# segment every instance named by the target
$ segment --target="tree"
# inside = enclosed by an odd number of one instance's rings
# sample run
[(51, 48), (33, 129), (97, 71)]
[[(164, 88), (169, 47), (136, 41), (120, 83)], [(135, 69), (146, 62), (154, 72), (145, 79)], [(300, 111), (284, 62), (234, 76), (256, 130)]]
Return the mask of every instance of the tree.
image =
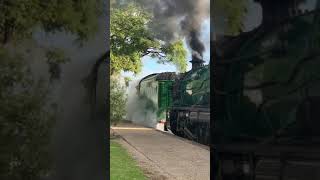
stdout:
[[(13, 56), (2, 49), (0, 51), (0, 71), (1, 69), (0, 78), (0, 136), (1, 146), (0, 169), (0, 179), (10, 179), (14, 180), (23, 179), (38, 179), (47, 175), (50, 171), (51, 164), (51, 159), (49, 155), (49, 143), (51, 133), (51, 129), (55, 119), (55, 105), (48, 103), (47, 89), (44, 82), (40, 81), (36, 81), (31, 73), (29, 68), (25, 63), (23, 57), (17, 55)], [(51, 105), (53, 108), (46, 108)]]
[(116, 74), (122, 71), (131, 71), (138, 74), (141, 70), (141, 58), (148, 55), (154, 58), (157, 58), (159, 63), (174, 63), (180, 71), (184, 72), (187, 66), (186, 57), (186, 51), (181, 40), (174, 42), (163, 42), (155, 38), (153, 34), (148, 27), (149, 23), (153, 20), (151, 15), (138, 6), (133, 4), (123, 6), (118, 6), (111, 8), (110, 30), (111, 50), (111, 74)]
[(133, 80), (129, 77), (124, 77), (126, 87), (129, 87), (129, 83)]
[(36, 0), (26, 0), (22, 1), (18, 0), (2, 0), (0, 7), (0, 39), (2, 44), (5, 44), (11, 41), (17, 40), (21, 40), (26, 38), (30, 38), (36, 28), (40, 27), (43, 31), (49, 32), (64, 31), (73, 33), (81, 40), (88, 39), (95, 31), (97, 27), (97, 15), (102, 11), (98, 8), (101, 0), (72, 0), (56, 1), (52, 0), (48, 1)]
[[(14, 180), (23, 179), (29, 180), (38, 179), (42, 179), (48, 176), (52, 173), (52, 166), (48, 147), (50, 143), (51, 128), (55, 120), (56, 104), (51, 104), (48, 95), (49, 88), (47, 88), (48, 82), (38, 81), (32, 74), (30, 65), (26, 63), (26, 58), (10, 47), (31, 38), (35, 31), (44, 31), (50, 33), (54, 33), (58, 31), (74, 34), (80, 42), (84, 42), (95, 32), (97, 25), (97, 17), (100, 11), (99, 6), (100, 0), (74, 0), (56, 1), (26, 0), (22, 1), (18, 0), (4, 0), (0, 2), (0, 118), (0, 139), (1, 145), (0, 170), (0, 179), (10, 179)], [(64, 62), (68, 59), (63, 56), (61, 49), (44, 49), (47, 53), (47, 59), (42, 60), (48, 62), (52, 79), (59, 77), (59, 64)]]
[(125, 107), (126, 103), (126, 99), (125, 89), (119, 82), (115, 80), (111, 80), (110, 87), (110, 119), (112, 124), (116, 124), (120, 121), (124, 119), (123, 118), (126, 113)]
[(214, 0), (213, 12), (215, 15), (214, 19), (220, 18), (222, 17), (226, 17), (225, 20), (227, 20), (227, 24), (226, 33), (233, 35), (239, 33), (243, 27), (243, 22), (242, 24), (246, 11), (246, 6), (248, 2), (248, 0), (236, 0), (238, 1), (230, 0), (216, 0), (215, 2)]

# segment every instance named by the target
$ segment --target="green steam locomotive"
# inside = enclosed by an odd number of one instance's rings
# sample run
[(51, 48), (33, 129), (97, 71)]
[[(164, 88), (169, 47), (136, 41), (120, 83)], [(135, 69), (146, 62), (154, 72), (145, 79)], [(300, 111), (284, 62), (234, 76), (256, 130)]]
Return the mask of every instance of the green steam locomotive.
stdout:
[[(213, 42), (215, 46), (214, 50), (213, 75), (214, 79), (213, 96), (214, 112), (212, 134), (212, 163), (214, 177), (219, 180), (226, 179), (252, 180), (257, 179), (293, 179), (297, 180), (308, 179), (319, 179), (320, 139), (319, 107), (320, 103), (320, 56), (319, 11), (316, 10), (284, 18), (273, 24), (263, 21), (261, 25), (252, 31), (240, 33), (236, 36), (226, 36)], [(267, 21), (268, 17), (263, 19)]]
[(164, 130), (168, 131), (169, 130), (175, 135), (205, 144), (209, 144), (210, 138), (209, 139), (210, 129), (210, 65), (203, 65), (203, 60), (195, 58), (191, 61), (193, 65), (193, 69), (185, 73), (177, 74), (173, 72), (167, 72), (149, 75), (141, 79), (137, 87), (139, 97), (148, 102), (148, 106), (145, 106), (156, 112), (157, 116), (157, 121), (164, 123)]

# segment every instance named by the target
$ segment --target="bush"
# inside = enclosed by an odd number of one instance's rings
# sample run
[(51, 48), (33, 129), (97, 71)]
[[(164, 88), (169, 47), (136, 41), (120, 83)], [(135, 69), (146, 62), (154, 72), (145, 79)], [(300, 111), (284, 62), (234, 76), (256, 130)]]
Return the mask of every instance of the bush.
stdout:
[(22, 57), (10, 55), (4, 51), (0, 49), (0, 140), (1, 144), (0, 161), (0, 179), (21, 180), (19, 179), (32, 180), (40, 179), (49, 174), (51, 167), (49, 148), (51, 129), (55, 119), (53, 113), (49, 111), (48, 102), (47, 89), (42, 81), (36, 81)]
[(110, 91), (110, 117), (111, 123), (109, 124), (116, 124), (120, 121), (123, 120), (126, 113), (126, 108), (125, 110), (126, 102), (127, 98), (124, 86), (122, 86), (119, 82), (119, 78), (111, 78)]

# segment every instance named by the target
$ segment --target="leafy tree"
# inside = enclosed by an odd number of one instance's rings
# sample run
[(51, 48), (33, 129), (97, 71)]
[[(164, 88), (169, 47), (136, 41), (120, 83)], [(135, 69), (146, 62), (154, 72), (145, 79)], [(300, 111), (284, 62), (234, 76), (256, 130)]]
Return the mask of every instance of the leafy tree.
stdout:
[(55, 79), (60, 79), (60, 73), (61, 71), (60, 64), (63, 64), (69, 61), (70, 61), (70, 59), (66, 57), (63, 51), (63, 50), (55, 48), (56, 49), (50, 49), (46, 54), (47, 60), (48, 66), (49, 64), (50, 81), (54, 80)]
[[(1, 144), (0, 169), (0, 179), (8, 179), (17, 180), (24, 179), (29, 180), (42, 179), (50, 175), (52, 169), (48, 147), (50, 142), (51, 128), (55, 120), (56, 104), (50, 104), (50, 100), (48, 96), (48, 82), (38, 81), (31, 71), (30, 65), (26, 63), (26, 58), (10, 48), (17, 44), (33, 37), (34, 32), (39, 31), (44, 31), (50, 33), (54, 33), (58, 31), (74, 34), (80, 42), (87, 40), (95, 31), (97, 27), (97, 17), (100, 12), (100, 0), (50, 0), (46, 1), (38, 0), (2, 0), (0, 3), (0, 140)], [(48, 62), (50, 72), (52, 79), (58, 78), (59, 70), (59, 64), (68, 61), (61, 49), (46, 49), (47, 58), (42, 60)]]
[(125, 83), (127, 88), (128, 86), (129, 88), (129, 84), (131, 80), (132, 81), (133, 80), (129, 77), (124, 77)]
[(243, 27), (243, 23), (242, 23), (245, 16), (246, 10), (246, 6), (248, 2), (248, 0), (216, 0), (215, 2), (214, 0), (213, 12), (217, 18), (224, 17), (226, 17), (227, 23), (226, 33), (233, 35), (239, 33)]
[(0, 166), (0, 179), (10, 179), (14, 180), (25, 179), (38, 179), (47, 175), (50, 171), (50, 158), (48, 149), (51, 130), (55, 117), (54, 110), (46, 107), (51, 105), (47, 103), (48, 98), (47, 93), (48, 89), (44, 86), (46, 82), (36, 81), (30, 72), (29, 68), (24, 62), (22, 57), (17, 55), (13, 56), (1, 49), (0, 54), (0, 90), (0, 137), (1, 147)]
[(179, 41), (174, 42), (171, 44), (162, 48), (163, 51), (166, 55), (165, 59), (167, 60), (159, 59), (164, 61), (162, 62), (166, 62), (166, 60), (170, 62), (171, 62), (176, 65), (177, 69), (181, 72), (185, 72), (187, 67), (186, 58), (186, 56), (187, 54), (184, 46), (182, 40), (177, 40)]
[(183, 45), (182, 40), (170, 43), (168, 42), (163, 42), (155, 38), (153, 34), (148, 27), (149, 23), (153, 20), (151, 15), (138, 6), (133, 4), (125, 6), (116, 6), (111, 9), (110, 31), (111, 49), (111, 74), (115, 74), (124, 71), (131, 71), (138, 74), (141, 70), (141, 57), (148, 55), (154, 58), (157, 58), (159, 63), (172, 63), (176, 65), (181, 72), (185, 71), (187, 66), (186, 57), (186, 50)]
[(110, 84), (110, 119), (112, 124), (117, 124), (119, 121), (123, 120), (124, 115), (126, 114), (125, 107), (126, 103), (126, 99), (125, 88), (116, 80), (112, 80)]
[(49, 32), (63, 31), (70, 32), (77, 35), (82, 40), (87, 39), (90, 35), (94, 33), (97, 27), (97, 22), (96, 18), (100, 11), (99, 6), (101, 0), (63, 0), (65, 1), (51, 0), (46, 1), (38, 0), (2, 0), (0, 6), (0, 39), (3, 45), (12, 40), (17, 40), (31, 37), (36, 27)]

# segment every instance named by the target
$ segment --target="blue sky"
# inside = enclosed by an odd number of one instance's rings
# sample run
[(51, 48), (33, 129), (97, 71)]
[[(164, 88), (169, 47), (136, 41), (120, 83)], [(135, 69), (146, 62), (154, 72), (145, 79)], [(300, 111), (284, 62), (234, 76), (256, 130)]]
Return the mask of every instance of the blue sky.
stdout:
[[(138, 75), (134, 76), (133, 73), (127, 72), (123, 73), (123, 76), (128, 76), (132, 78), (133, 80), (138, 79), (140, 79), (145, 76), (154, 73), (166, 72), (170, 72), (177, 71), (174, 65), (170, 64), (159, 64), (153, 59), (147, 56), (141, 59), (143, 64), (142, 70)], [(203, 55), (203, 59), (206, 61), (205, 64), (208, 64), (210, 59), (210, 19), (206, 19), (202, 24), (202, 28), (201, 39), (205, 46), (205, 51)], [(191, 59), (191, 52), (187, 45), (185, 41), (185, 47), (187, 47), (188, 49), (187, 62), (188, 60), (188, 66), (187, 70), (191, 70), (191, 63), (189, 62)]]

